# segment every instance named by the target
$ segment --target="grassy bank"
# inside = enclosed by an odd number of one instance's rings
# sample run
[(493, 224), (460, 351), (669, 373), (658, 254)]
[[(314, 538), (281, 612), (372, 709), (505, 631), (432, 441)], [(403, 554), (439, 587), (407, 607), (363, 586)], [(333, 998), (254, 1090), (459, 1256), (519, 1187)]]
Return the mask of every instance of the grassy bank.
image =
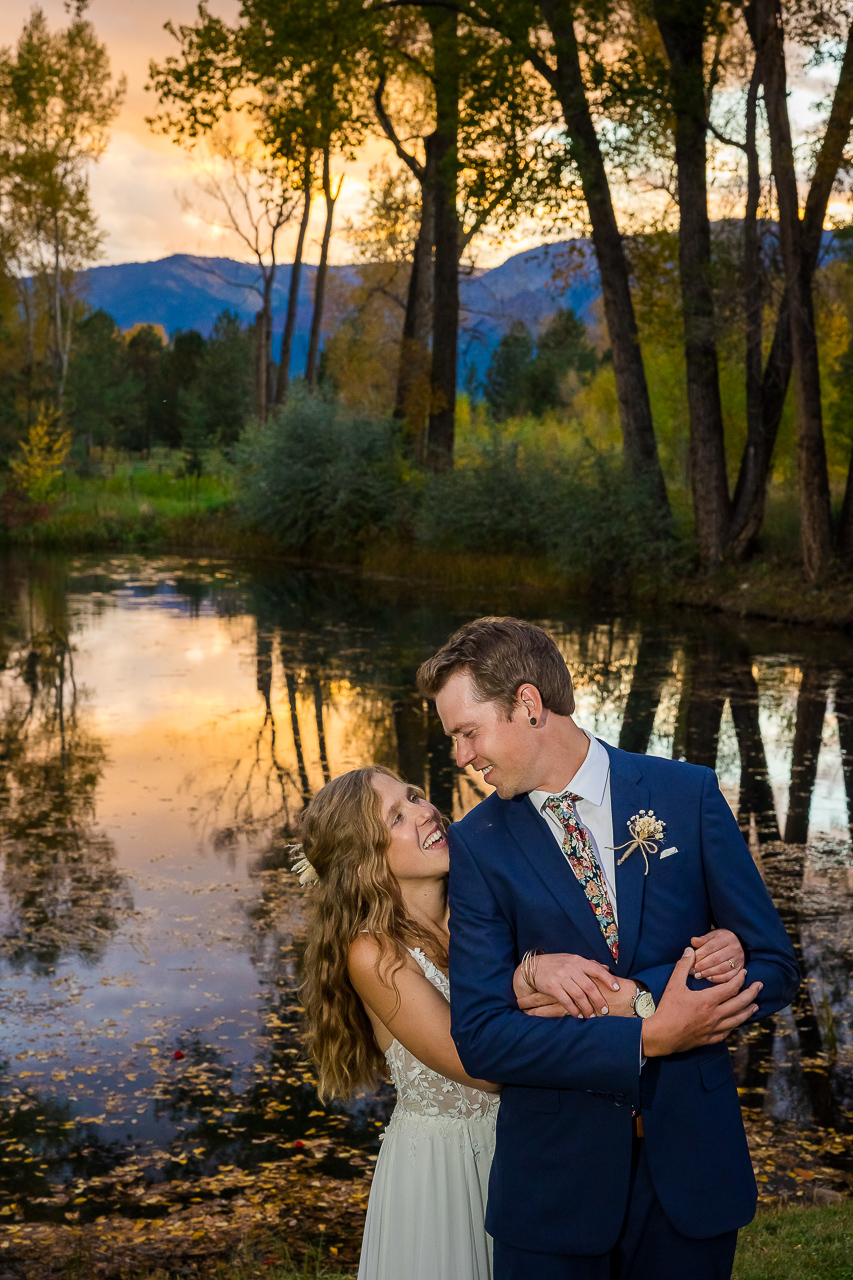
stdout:
[(762, 552), (744, 565), (728, 565), (711, 575), (698, 574), (688, 551), (662, 567), (650, 552), (649, 563), (619, 582), (606, 565), (598, 572), (526, 550), (479, 551), (425, 546), (391, 533), (335, 549), (319, 544), (300, 556), (269, 533), (238, 518), (233, 476), (225, 469), (197, 478), (175, 473), (176, 460), (166, 455), (158, 461), (116, 463), (104, 474), (85, 477), (67, 475), (53, 501), (38, 506), (0, 511), (0, 547), (49, 549), (72, 552), (114, 550), (155, 554), (220, 555), (348, 568), (372, 576), (452, 587), (478, 588), (485, 594), (506, 592), (518, 597), (591, 596), (641, 608), (670, 604), (800, 624), (853, 628), (853, 575), (835, 570), (816, 586), (803, 580), (794, 514), (787, 496), (770, 498)]

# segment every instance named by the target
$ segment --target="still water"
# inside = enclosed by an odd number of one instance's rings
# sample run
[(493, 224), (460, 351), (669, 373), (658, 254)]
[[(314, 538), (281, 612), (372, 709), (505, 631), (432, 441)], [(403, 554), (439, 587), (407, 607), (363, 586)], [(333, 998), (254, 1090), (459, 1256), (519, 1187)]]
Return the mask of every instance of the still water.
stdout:
[(791, 933), (807, 978), (795, 1007), (731, 1045), (762, 1178), (776, 1193), (793, 1174), (774, 1153), (773, 1140), (794, 1134), (798, 1153), (817, 1151), (815, 1167), (796, 1174), (843, 1187), (849, 1178), (853, 1109), (853, 640), (841, 635), (683, 613), (637, 617), (551, 599), (452, 593), (425, 586), (205, 561), (86, 557), (0, 559), (0, 1223), (77, 1222), (116, 1212), (154, 1216), (223, 1192), (247, 1173), (311, 1155), (316, 1171), (357, 1179), (375, 1156), (389, 1097), (362, 1098), (346, 1109), (320, 1107), (299, 1044), (297, 986), (302, 897), (289, 870), (289, 845), (303, 803), (332, 775), (372, 759), (398, 768), (446, 812), (460, 816), (486, 792), (480, 778), (455, 770), (439, 722), (413, 690), (415, 668), (461, 621), (484, 612), (514, 612), (544, 624), (557, 639), (576, 680), (579, 723), (626, 749), (684, 758), (714, 767)]

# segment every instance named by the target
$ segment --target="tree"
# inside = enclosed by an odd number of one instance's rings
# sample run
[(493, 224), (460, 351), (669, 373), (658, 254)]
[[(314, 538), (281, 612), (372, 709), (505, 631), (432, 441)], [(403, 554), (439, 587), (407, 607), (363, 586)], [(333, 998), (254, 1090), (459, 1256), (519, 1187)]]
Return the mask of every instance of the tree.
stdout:
[(167, 440), (165, 403), (164, 372), (165, 344), (160, 330), (151, 325), (138, 325), (127, 340), (128, 359), (137, 384), (140, 407), (137, 431), (130, 440), (123, 441), (128, 447), (145, 449), (150, 457), (151, 450), (155, 442)]
[[(206, 139), (209, 161), (196, 183), (204, 202), (200, 209), (184, 196), (183, 203), (201, 215), (208, 224), (231, 233), (255, 262), (258, 272), (256, 279), (248, 283), (243, 279), (236, 279), (209, 264), (199, 264), (199, 269), (241, 291), (248, 287), (258, 296), (261, 305), (256, 317), (255, 363), (255, 412), (259, 419), (264, 419), (277, 396), (277, 387), (272, 359), (272, 295), (278, 267), (278, 243), (280, 235), (298, 207), (300, 192), (294, 190), (292, 166), (275, 158), (255, 139), (239, 142), (233, 129), (224, 125), (211, 130)], [(287, 360), (295, 319), (295, 303), (291, 300), (288, 309)], [(295, 281), (298, 290), (298, 267), (295, 263), (291, 271), (291, 295)], [(303, 242), (306, 219), (304, 211), (299, 233)]]
[(253, 341), (251, 332), (241, 327), (239, 318), (235, 313), (225, 310), (218, 316), (206, 346), (202, 387), (210, 440), (228, 449), (236, 443), (253, 410), (252, 349)]
[(729, 531), (730, 507), (720, 395), (711, 268), (711, 240), (707, 192), (707, 126), (709, 87), (705, 82), (705, 47), (720, 5), (713, 0), (654, 0), (654, 13), (669, 62), (669, 96), (674, 118), (674, 147), (678, 186), (679, 230), (679, 260), (691, 443), (691, 481), (697, 535), (702, 562), (709, 567), (716, 565), (724, 555)]
[(12, 275), (19, 281), (20, 299), (32, 335), (35, 327), (34, 307), (43, 296), (49, 313), (48, 354), (55, 373), (58, 400), (62, 400), (68, 368), (75, 313), (74, 272), (99, 253), (101, 238), (89, 200), (88, 167), (104, 153), (110, 127), (126, 91), (123, 77), (113, 86), (106, 46), (100, 43), (91, 24), (84, 18), (87, 0), (76, 0), (68, 28), (51, 34), (42, 9), (34, 8), (14, 51), (0, 50), (0, 220), (4, 229), (3, 246)]
[(804, 252), (792, 139), (787, 103), (787, 78), (782, 24), (778, 0), (756, 0), (750, 23), (762, 72), (771, 142), (772, 162), (776, 185), (794, 367), (797, 420), (801, 534), (806, 575), (815, 580), (826, 570), (832, 550), (830, 495), (821, 409), (820, 376), (809, 263)]
[(594, 373), (598, 363), (595, 352), (589, 345), (585, 326), (571, 309), (560, 309), (550, 319), (539, 336), (536, 355), (527, 372), (527, 404), (530, 412), (540, 417), (547, 409), (557, 408), (563, 402), (566, 380), (572, 372), (582, 378), (588, 378)]
[(525, 411), (529, 369), (533, 362), (534, 347), (527, 325), (517, 320), (499, 342), (493, 354), (485, 376), (484, 396), (497, 422)]
[(485, 376), (484, 395), (496, 421), (524, 413), (540, 416), (549, 409), (555, 409), (563, 402), (565, 382), (572, 371), (584, 378), (595, 371), (597, 359), (587, 340), (585, 327), (571, 309), (561, 309), (552, 316), (540, 334), (535, 348), (529, 331), (523, 322), (516, 321), (495, 349)]
[(141, 401), (141, 388), (135, 376), (128, 351), (128, 344), (112, 317), (98, 309), (77, 323), (69, 367), (65, 402), (68, 422), (75, 437), (84, 441), (87, 456), (91, 446), (103, 447), (121, 444), (132, 447), (134, 439), (141, 431), (144, 406)]
[[(565, 132), (561, 140), (566, 164), (558, 171), (577, 179), (585, 205), (601, 278), (602, 296), (613, 361), (625, 457), (634, 475), (649, 487), (656, 503), (668, 511), (668, 498), (659, 459), (632, 297), (629, 266), (617, 220), (603, 150), (597, 133), (593, 108), (608, 78), (603, 58), (610, 46), (614, 3), (567, 4), (559, 0), (524, 0), (479, 0), (478, 4), (461, 0), (472, 21), (499, 34), (513, 54), (525, 58), (547, 86), (561, 110)], [(565, 204), (574, 204), (570, 190), (563, 190)]]
[[(285, 7), (270, 0), (244, 0), (238, 21), (233, 27), (210, 14), (204, 2), (198, 4), (198, 22), (177, 27), (167, 22), (166, 27), (180, 44), (180, 55), (150, 66), (150, 84), (165, 109), (150, 122), (165, 131), (192, 140), (212, 134), (234, 112), (244, 111), (253, 122), (256, 142), (272, 164), (289, 173), (291, 189), (299, 193), (301, 211), (274, 397), (281, 404), (286, 396), (296, 321), (302, 262), (314, 188), (316, 160), (323, 156), (324, 194), (328, 183), (328, 163), (333, 150), (349, 154), (362, 135), (358, 94), (351, 93), (351, 78), (342, 72), (341, 63), (351, 66), (352, 54), (336, 23), (317, 25), (317, 15), (311, 0), (296, 0)], [(326, 200), (327, 215), (318, 281), (324, 282), (334, 207), (330, 188)], [(316, 329), (321, 327), (323, 290), (315, 295)]]
[(379, 49), (375, 56), (376, 87), (373, 96), (378, 123), (418, 183), (421, 192), (419, 230), (413, 248), (401, 348), (396, 413), (401, 418), (408, 403), (418, 411), (424, 400), (416, 392), (426, 363), (430, 368), (430, 401), (425, 443), (420, 444), (422, 422), (408, 420), (416, 454), (437, 470), (451, 465), (453, 457), (459, 321), (459, 275), (462, 256), (486, 225), (509, 229), (524, 212), (535, 209), (549, 183), (554, 146), (551, 135), (552, 114), (541, 86), (518, 53), (506, 48), (500, 37), (462, 8), (457, 16), (436, 8), (407, 5), (404, 17), (374, 8)]

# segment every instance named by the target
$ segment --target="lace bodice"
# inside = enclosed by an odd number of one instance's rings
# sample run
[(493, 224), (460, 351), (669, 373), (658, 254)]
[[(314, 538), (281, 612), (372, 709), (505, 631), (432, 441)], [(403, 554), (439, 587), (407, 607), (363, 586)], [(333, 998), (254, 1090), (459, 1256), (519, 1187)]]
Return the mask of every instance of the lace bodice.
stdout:
[[(463, 1119), (485, 1116), (497, 1108), (499, 1101), (498, 1095), (465, 1086), (445, 1078), (418, 1060), (395, 1039), (385, 1053), (393, 1083), (397, 1091), (398, 1107), (404, 1111), (424, 1116)], [(449, 1003), (449, 979), (425, 954), (419, 947), (409, 951), (428, 980)]]

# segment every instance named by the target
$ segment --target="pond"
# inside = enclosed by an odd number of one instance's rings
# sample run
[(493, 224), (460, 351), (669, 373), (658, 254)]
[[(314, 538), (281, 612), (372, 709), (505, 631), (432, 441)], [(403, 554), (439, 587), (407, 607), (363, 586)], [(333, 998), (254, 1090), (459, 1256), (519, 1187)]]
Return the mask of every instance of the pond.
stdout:
[[(387, 1090), (344, 1107), (321, 1107), (299, 1042), (298, 973), (302, 893), (290, 871), (290, 844), (303, 803), (331, 776), (369, 759), (397, 767), (444, 811), (459, 817), (487, 791), (478, 775), (457, 772), (436, 714), (414, 692), (415, 668), (461, 621), (481, 613), (512, 612), (540, 622), (553, 633), (575, 677), (579, 723), (626, 749), (680, 757), (714, 767), (797, 948), (806, 979), (795, 1006), (731, 1043), (764, 1195), (847, 1187), (853, 1176), (853, 640), (843, 635), (679, 612), (638, 617), (560, 600), (471, 590), (462, 595), (426, 585), (204, 560), (33, 556), (0, 559), (0, 1215), (7, 1248), (92, 1222), (199, 1224), (199, 1212), (256, 1215), (288, 1184), (288, 1229), (315, 1232), (334, 1219), (341, 1243), (363, 1209), (369, 1170), (391, 1102)], [(314, 1186), (314, 1211), (300, 1190)]]

